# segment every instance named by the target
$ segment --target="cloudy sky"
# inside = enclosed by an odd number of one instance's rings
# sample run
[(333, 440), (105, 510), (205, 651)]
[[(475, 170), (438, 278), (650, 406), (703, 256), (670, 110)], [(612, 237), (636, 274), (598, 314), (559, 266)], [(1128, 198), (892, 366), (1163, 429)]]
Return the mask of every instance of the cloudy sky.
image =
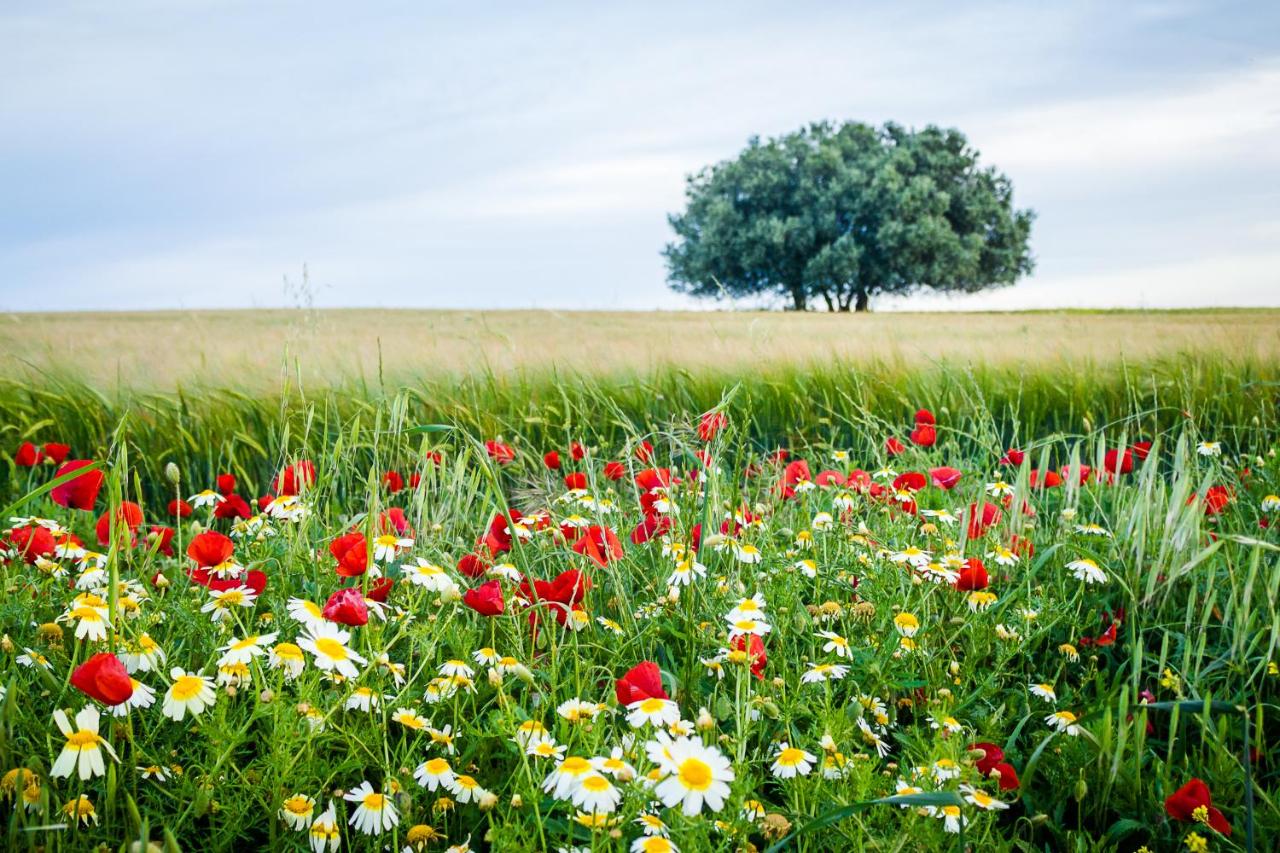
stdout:
[(660, 249), (670, 237), (665, 215), (681, 207), (684, 175), (739, 151), (750, 135), (777, 135), (817, 119), (956, 125), (1015, 184), (1017, 205), (1035, 208), (1036, 275), (1017, 287), (964, 299), (918, 299), (911, 307), (1280, 305), (1280, 5), (1274, 2), (924, 3), (526, 3), (116, 2), (8, 4), (0, 17), (0, 309), (243, 307), (294, 304), (305, 264), (316, 305), (673, 309), (693, 305), (666, 289)]

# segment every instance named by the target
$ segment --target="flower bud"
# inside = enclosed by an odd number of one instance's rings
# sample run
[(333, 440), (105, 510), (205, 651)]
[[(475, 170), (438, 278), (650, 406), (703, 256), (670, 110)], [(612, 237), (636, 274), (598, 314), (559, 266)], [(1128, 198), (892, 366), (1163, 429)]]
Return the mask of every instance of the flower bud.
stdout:
[(181, 481), (181, 474), (179, 468), (174, 462), (171, 461), (166, 464), (164, 471), (165, 479), (170, 483), (175, 486), (179, 485)]

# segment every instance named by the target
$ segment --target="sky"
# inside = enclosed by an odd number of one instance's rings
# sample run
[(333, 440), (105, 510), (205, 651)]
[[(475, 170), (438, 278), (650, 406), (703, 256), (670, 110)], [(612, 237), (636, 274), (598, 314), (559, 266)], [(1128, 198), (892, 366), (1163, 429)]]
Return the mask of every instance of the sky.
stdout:
[(1015, 185), (1015, 204), (1038, 212), (1031, 240), (1037, 271), (1015, 287), (969, 296), (878, 300), (873, 309), (983, 309), (1280, 305), (1280, 2), (921, 3), (523, 3), (151, 2), (50, 2), (0, 6), (0, 311), (298, 306), (651, 309), (747, 307), (748, 303), (700, 303), (669, 291), (660, 251), (672, 237), (666, 216), (682, 208), (685, 175), (737, 154), (753, 134), (769, 138), (821, 119), (955, 126)]

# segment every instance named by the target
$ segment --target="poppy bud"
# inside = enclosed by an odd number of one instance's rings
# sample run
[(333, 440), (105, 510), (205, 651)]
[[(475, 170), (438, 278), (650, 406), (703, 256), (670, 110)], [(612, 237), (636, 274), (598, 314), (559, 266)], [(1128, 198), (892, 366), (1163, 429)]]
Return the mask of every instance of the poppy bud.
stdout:
[(181, 481), (181, 475), (180, 470), (174, 462), (171, 461), (166, 464), (164, 471), (165, 479), (171, 484), (175, 486), (179, 485)]
[(1077, 802), (1081, 802), (1087, 797), (1089, 790), (1088, 785), (1085, 779), (1080, 777), (1074, 787), (1074, 796)]

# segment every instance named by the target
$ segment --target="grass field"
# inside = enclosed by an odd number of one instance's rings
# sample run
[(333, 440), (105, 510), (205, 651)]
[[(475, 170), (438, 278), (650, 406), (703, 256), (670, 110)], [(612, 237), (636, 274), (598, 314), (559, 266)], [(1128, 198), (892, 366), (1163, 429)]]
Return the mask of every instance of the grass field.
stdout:
[[(0, 387), (0, 501), (9, 520), (1, 602), (0, 807), (9, 849), (120, 849), (144, 838), (171, 849), (523, 850), (1268, 850), (1280, 834), (1277, 702), (1280, 698), (1279, 312), (845, 316), (353, 312), (15, 316), (0, 339), (10, 369)], [(64, 471), (53, 442), (99, 467)]]

